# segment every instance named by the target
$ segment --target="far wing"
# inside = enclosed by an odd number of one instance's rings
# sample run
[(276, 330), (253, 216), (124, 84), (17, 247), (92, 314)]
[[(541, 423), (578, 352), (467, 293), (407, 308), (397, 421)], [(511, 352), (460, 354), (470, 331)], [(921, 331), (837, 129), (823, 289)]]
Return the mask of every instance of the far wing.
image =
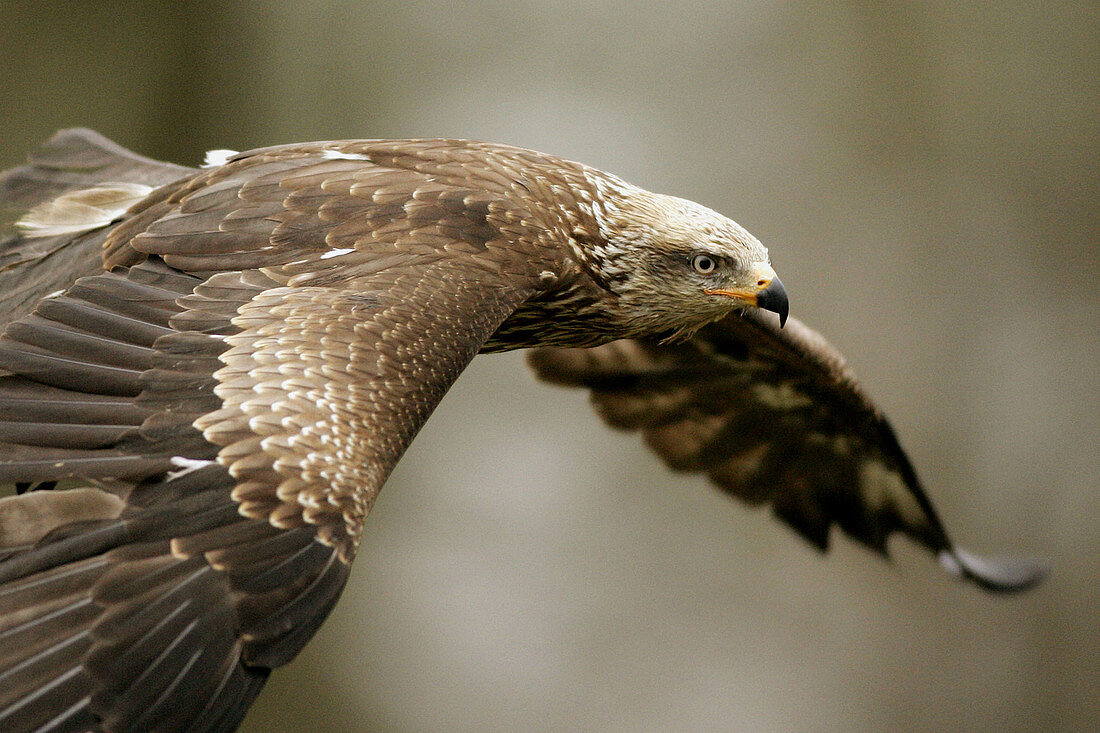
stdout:
[(985, 561), (953, 546), (888, 422), (861, 389), (841, 356), (817, 333), (792, 317), (783, 330), (767, 315), (754, 310), (730, 316), (701, 330), (688, 341), (664, 344), (656, 340), (618, 341), (589, 350), (544, 348), (532, 352), (529, 360), (541, 378), (561, 385), (589, 387), (596, 410), (612, 427), (640, 431), (648, 445), (674, 470), (705, 473), (715, 484), (750, 504), (770, 503), (776, 515), (821, 549), (826, 549), (832, 525), (883, 554), (891, 532), (904, 533), (939, 555), (946, 566), (990, 590), (1017, 590), (1031, 586), (1044, 571), (1028, 561)]

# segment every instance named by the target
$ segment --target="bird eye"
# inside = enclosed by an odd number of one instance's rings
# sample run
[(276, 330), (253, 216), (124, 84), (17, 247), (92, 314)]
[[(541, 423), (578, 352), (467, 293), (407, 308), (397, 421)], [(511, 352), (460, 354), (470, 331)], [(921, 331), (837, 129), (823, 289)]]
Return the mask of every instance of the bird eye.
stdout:
[(692, 257), (691, 262), (692, 266), (697, 273), (702, 274), (711, 274), (717, 269), (718, 263), (714, 257), (706, 254), (697, 254)]

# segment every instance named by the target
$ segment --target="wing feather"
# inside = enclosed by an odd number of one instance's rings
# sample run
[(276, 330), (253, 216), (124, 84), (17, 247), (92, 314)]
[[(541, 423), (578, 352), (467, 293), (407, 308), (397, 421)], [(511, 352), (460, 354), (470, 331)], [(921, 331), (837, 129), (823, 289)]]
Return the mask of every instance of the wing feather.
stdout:
[[(0, 447), (0, 480), (37, 490), (0, 500), (0, 640), (0, 673), (0, 726), (7, 730), (222, 730), (236, 726), (272, 667), (288, 662), (314, 633), (341, 593), (366, 513), (389, 472), (450, 384), (506, 317), (538, 289), (539, 273), (559, 265), (515, 202), (490, 202), (483, 192), (436, 179), (419, 153), (332, 158), (322, 144), (242, 153), (218, 170), (151, 170), (148, 175), (176, 176), (111, 226), (47, 244), (46, 258), (78, 246), (60, 293), (13, 310), (0, 342)], [(506, 176), (495, 170), (485, 185), (502, 189)], [(444, 165), (443, 178), (470, 174)], [(524, 231), (522, 242), (501, 232)]]
[(774, 513), (819, 549), (827, 548), (833, 526), (883, 554), (893, 532), (904, 533), (940, 556), (950, 558), (962, 575), (992, 590), (1019, 590), (1038, 582), (1045, 570), (1027, 560), (980, 561), (954, 547), (888, 422), (861, 389), (842, 357), (819, 335), (792, 317), (782, 331), (764, 314), (750, 310), (704, 328), (688, 341), (667, 344), (659, 339), (615, 342), (591, 349), (544, 348), (533, 351), (529, 360), (540, 378), (560, 385), (588, 387), (597, 412), (613, 427), (640, 431), (647, 444), (674, 470), (706, 474), (716, 485), (750, 504), (771, 503)]

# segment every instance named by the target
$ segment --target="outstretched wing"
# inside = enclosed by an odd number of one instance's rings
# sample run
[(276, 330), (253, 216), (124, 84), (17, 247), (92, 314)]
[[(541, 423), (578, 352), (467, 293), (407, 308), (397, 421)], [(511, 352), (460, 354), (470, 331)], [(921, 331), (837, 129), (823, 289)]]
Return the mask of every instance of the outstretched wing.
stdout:
[[(77, 128), (60, 131), (31, 156), (27, 164), (0, 174), (0, 318), (0, 322), (6, 323), (32, 310), (40, 296), (68, 287), (76, 278), (97, 271), (101, 260), (100, 246), (106, 235), (106, 230), (90, 231), (81, 222), (111, 216), (105, 209), (118, 208), (118, 193), (127, 191), (132, 195), (193, 175), (196, 170), (145, 158), (121, 147), (91, 130)], [(41, 227), (31, 236), (22, 236), (15, 223), (40, 206), (49, 209), (59, 234)], [(67, 210), (53, 204), (76, 192), (86, 192), (70, 201)], [(116, 193), (110, 205), (103, 198), (111, 199), (111, 190)]]
[(322, 622), (344, 585), (366, 514), (388, 473), (448, 387), (502, 321), (533, 292), (546, 262), (524, 236), (524, 215), (482, 189), (465, 191), (395, 165), (374, 164), (364, 153), (338, 156), (301, 148), (288, 156), (264, 153), (154, 192), (105, 237), (115, 269), (81, 278), (8, 325), (0, 343), (0, 483), (14, 483), (22, 493), (0, 499), (0, 730), (227, 730), (237, 724), (272, 668), (292, 658)]
[(752, 505), (770, 503), (775, 514), (821, 550), (827, 547), (832, 525), (883, 554), (891, 532), (903, 532), (936, 553), (949, 568), (991, 590), (1020, 590), (1037, 582), (1044, 570), (1029, 561), (985, 561), (953, 546), (888, 422), (863, 392), (841, 356), (821, 336), (792, 317), (782, 331), (770, 316), (752, 309), (707, 326), (687, 341), (625, 340), (590, 349), (543, 348), (531, 352), (530, 362), (540, 377), (555, 384), (589, 387), (596, 411), (613, 427), (641, 432), (647, 444), (674, 470), (705, 473), (716, 485)]

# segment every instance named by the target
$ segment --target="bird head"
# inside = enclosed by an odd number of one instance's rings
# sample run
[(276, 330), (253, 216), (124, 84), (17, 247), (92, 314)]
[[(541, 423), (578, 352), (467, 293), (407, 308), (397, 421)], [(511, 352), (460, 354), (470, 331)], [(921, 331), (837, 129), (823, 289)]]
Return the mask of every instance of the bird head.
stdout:
[(597, 261), (611, 290), (616, 293), (621, 316), (634, 334), (670, 331), (685, 335), (740, 308), (755, 307), (778, 313), (781, 325), (786, 321), (789, 307), (786, 291), (770, 263), (767, 249), (751, 234), (735, 222), (702, 205), (684, 199), (653, 193), (616, 180), (601, 187), (602, 200), (597, 203), (597, 217), (603, 242)]

